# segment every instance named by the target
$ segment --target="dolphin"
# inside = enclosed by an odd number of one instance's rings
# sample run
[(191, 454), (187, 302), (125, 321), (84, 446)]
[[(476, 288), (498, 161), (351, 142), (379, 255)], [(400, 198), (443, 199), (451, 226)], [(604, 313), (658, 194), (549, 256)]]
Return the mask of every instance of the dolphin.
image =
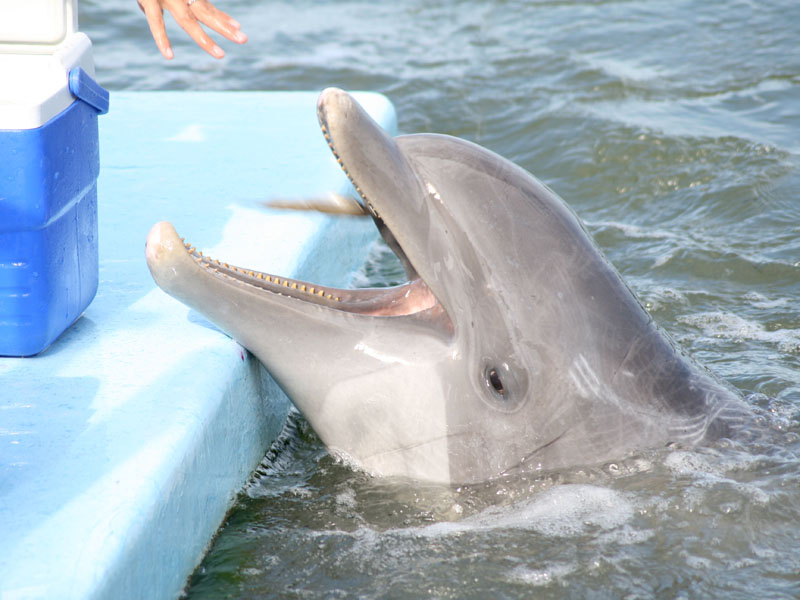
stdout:
[(232, 266), (209, 258), (181, 240), (170, 223), (157, 223), (149, 233), (145, 253), (153, 278), (163, 290), (206, 316), (260, 359), (332, 453), (373, 474), (452, 484), (471, 484), (514, 473), (604, 464), (642, 450), (674, 444), (689, 446), (733, 435), (747, 424), (751, 413), (740, 397), (682, 354), (658, 327), (564, 201), (522, 168), (475, 144), (442, 134), (388, 135), (345, 91), (329, 88), (320, 95), (317, 110), (322, 132), (384, 238), (405, 266), (408, 282), (383, 289), (337, 289)]

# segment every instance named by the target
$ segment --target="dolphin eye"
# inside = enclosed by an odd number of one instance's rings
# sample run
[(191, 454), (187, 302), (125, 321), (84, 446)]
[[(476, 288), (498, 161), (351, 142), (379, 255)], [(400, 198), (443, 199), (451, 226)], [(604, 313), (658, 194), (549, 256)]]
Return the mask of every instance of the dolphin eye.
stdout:
[(498, 372), (495, 368), (488, 368), (486, 374), (486, 381), (489, 387), (502, 397), (505, 397), (506, 393), (506, 389), (500, 376)]
[(529, 370), (524, 369), (514, 358), (509, 357), (504, 360), (489, 356), (482, 359), (482, 368), (475, 370), (477, 376), (475, 382), (480, 399), (494, 410), (506, 413), (513, 413), (519, 410), (530, 399)]

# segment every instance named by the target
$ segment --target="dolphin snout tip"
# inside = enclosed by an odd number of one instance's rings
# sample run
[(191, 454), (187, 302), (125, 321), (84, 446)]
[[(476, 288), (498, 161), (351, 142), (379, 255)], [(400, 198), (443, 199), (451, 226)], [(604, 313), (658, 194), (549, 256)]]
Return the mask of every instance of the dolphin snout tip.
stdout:
[(147, 261), (149, 265), (154, 265), (162, 261), (166, 254), (170, 253), (175, 248), (175, 242), (178, 238), (177, 233), (171, 223), (163, 221), (154, 225), (151, 229), (147, 237), (145, 251)]
[(341, 89), (336, 87), (330, 87), (323, 89), (318, 98), (317, 106), (320, 108), (327, 103), (334, 99), (343, 97), (349, 95)]
[(321, 92), (317, 101), (317, 112), (321, 121), (327, 121), (330, 110), (340, 110), (353, 102), (352, 97), (342, 89), (334, 87), (328, 87)]

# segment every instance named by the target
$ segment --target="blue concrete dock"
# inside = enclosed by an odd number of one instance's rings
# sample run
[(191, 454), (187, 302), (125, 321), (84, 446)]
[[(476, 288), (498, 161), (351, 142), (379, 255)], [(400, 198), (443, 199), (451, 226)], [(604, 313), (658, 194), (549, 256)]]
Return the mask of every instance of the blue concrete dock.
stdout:
[[(316, 93), (262, 92), (112, 92), (110, 112), (100, 119), (101, 169), (99, 183), (100, 284), (97, 296), (84, 315), (38, 358), (0, 360), (0, 600), (36, 598), (177, 598), (236, 496), (282, 427), (290, 405), (258, 361), (201, 317), (154, 286), (144, 259), (144, 241), (152, 224), (167, 219), (200, 250), (234, 264), (329, 285), (345, 285), (377, 235), (371, 220), (264, 208), (263, 201), (273, 198), (320, 197), (331, 191), (348, 194), (349, 184), (325, 143), (316, 120)], [(396, 130), (395, 110), (382, 95), (361, 93), (356, 97), (387, 130)]]

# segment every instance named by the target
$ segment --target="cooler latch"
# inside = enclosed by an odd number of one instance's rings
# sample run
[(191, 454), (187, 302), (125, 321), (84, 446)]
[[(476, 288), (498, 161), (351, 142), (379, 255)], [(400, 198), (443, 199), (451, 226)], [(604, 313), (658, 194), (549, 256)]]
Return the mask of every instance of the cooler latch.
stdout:
[(80, 67), (75, 67), (69, 71), (68, 79), (70, 92), (77, 98), (94, 108), (101, 115), (107, 113), (109, 108), (109, 92), (100, 85)]

